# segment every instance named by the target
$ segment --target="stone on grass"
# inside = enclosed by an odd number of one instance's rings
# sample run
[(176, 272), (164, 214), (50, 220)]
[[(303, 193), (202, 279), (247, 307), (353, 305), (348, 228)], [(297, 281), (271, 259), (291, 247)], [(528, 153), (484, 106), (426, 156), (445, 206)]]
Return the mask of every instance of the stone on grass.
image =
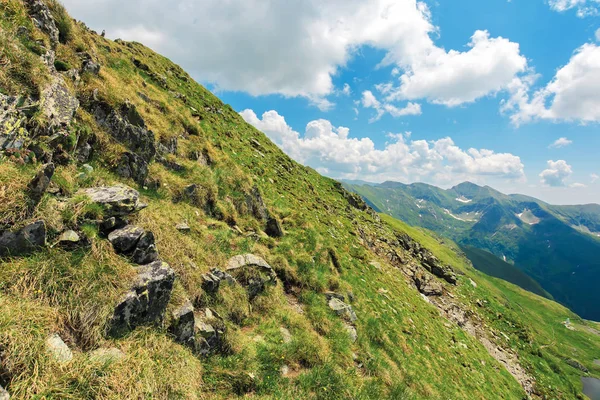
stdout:
[(141, 236), (136, 245), (131, 258), (133, 262), (142, 265), (148, 264), (157, 260), (158, 258), (158, 253), (155, 242), (154, 234), (150, 231), (145, 231)]
[(116, 185), (108, 187), (95, 187), (82, 190), (80, 193), (88, 196), (91, 201), (101, 206), (104, 210), (106, 217), (119, 216), (125, 216), (139, 211), (147, 206), (139, 200), (139, 194), (136, 190), (124, 185)]
[(40, 220), (30, 224), (18, 230), (0, 232), (0, 257), (7, 256), (14, 256), (28, 253), (46, 245), (46, 227), (45, 222)]
[(59, 335), (55, 333), (49, 336), (46, 341), (46, 345), (49, 352), (55, 360), (60, 363), (64, 363), (68, 362), (72, 360), (73, 356), (72, 352)]
[(112, 244), (114, 248), (117, 253), (125, 254), (129, 253), (134, 250), (138, 242), (144, 233), (144, 231), (142, 228), (132, 225), (128, 225), (123, 228), (112, 231), (108, 236), (108, 239)]
[(10, 400), (10, 395), (1, 385), (0, 388), (0, 400)]
[(63, 78), (59, 76), (54, 76), (51, 82), (41, 93), (40, 107), (43, 114), (49, 121), (51, 126), (65, 128), (69, 126), (79, 105), (79, 101), (70, 91), (65, 83)]
[(78, 233), (72, 230), (67, 230), (63, 232), (60, 235), (57, 242), (60, 247), (69, 248), (75, 247), (81, 242), (81, 238)]
[(190, 301), (186, 300), (184, 304), (178, 308), (173, 313), (173, 322), (169, 330), (174, 337), (176, 342), (193, 347), (194, 343), (194, 336), (195, 322), (194, 309)]
[(183, 222), (176, 225), (176, 229), (181, 232), (188, 233), (186, 232), (190, 232), (191, 229), (190, 226), (186, 223)]
[(292, 336), (290, 332), (287, 328), (283, 327), (280, 327), (280, 333), (282, 334), (283, 342), (286, 343), (286, 344), (291, 342), (292, 340)]
[(266, 223), (265, 233), (269, 236), (274, 238), (278, 238), (282, 237), (284, 233), (280, 223), (275, 217), (271, 216), (269, 216)]
[(357, 317), (352, 307), (337, 298), (331, 298), (328, 303), (329, 308), (335, 312), (339, 316), (352, 322), (356, 321)]
[(348, 324), (344, 324), (344, 326), (347, 331), (349, 336), (352, 343), (355, 343), (358, 337), (356, 328), (352, 325)]
[(175, 276), (175, 272), (165, 263), (161, 261), (156, 261), (152, 263), (138, 268), (138, 275), (131, 289), (129, 290), (116, 307), (109, 325), (109, 334), (114, 337), (118, 337), (123, 335), (139, 326), (149, 324), (158, 323), (162, 321), (166, 308), (171, 297)]
[(29, 196), (36, 204), (40, 201), (42, 197), (46, 192), (50, 184), (53, 175), (55, 171), (55, 167), (53, 163), (47, 163), (49, 164), (44, 164), (33, 180), (29, 183), (28, 188), (28, 192)]

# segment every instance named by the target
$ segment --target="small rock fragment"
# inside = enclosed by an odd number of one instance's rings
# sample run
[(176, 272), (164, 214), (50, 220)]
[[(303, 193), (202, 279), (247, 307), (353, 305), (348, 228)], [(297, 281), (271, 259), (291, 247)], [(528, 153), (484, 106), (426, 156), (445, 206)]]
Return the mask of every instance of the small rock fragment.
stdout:
[(190, 226), (186, 223), (183, 222), (176, 225), (176, 229), (181, 232), (188, 233), (186, 232), (190, 232), (191, 229)]
[(72, 360), (73, 356), (72, 352), (59, 335), (55, 333), (49, 336), (46, 341), (47, 348), (53, 357), (57, 362), (62, 363), (68, 362)]
[(61, 247), (67, 248), (71, 248), (75, 247), (80, 243), (81, 239), (81, 238), (78, 233), (72, 230), (66, 230), (59, 236), (58, 241), (58, 245)]

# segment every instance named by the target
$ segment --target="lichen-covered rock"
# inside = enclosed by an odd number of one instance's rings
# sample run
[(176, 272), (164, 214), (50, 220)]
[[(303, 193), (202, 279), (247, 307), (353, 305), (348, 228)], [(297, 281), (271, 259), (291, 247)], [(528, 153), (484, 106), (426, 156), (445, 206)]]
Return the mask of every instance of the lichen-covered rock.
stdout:
[(156, 153), (155, 141), (155, 137), (153, 132), (147, 129), (145, 122), (132, 103), (127, 102), (121, 106), (119, 110), (115, 110), (109, 104), (99, 102), (92, 106), (92, 112), (99, 124), (105, 128), (110, 135), (127, 147), (134, 153), (148, 163), (152, 160)]
[(329, 308), (335, 312), (339, 316), (352, 322), (356, 321), (357, 317), (352, 307), (336, 297), (332, 297), (328, 302)]
[(123, 178), (130, 178), (140, 185), (144, 185), (147, 179), (149, 172), (149, 167), (145, 159), (132, 152), (126, 152), (122, 154), (116, 169), (116, 173)]
[(44, 221), (40, 220), (26, 226), (20, 229), (11, 231), (5, 231), (0, 233), (0, 257), (9, 256), (14, 256), (28, 253), (41, 247), (46, 246), (46, 226)]
[(161, 322), (170, 299), (175, 277), (175, 272), (165, 263), (161, 261), (156, 261), (152, 263), (138, 268), (138, 275), (130, 291), (123, 297), (121, 301), (116, 307), (109, 325), (109, 334), (114, 337), (119, 337), (139, 326), (149, 324)]
[(355, 326), (348, 324), (344, 324), (344, 326), (348, 333), (350, 339), (352, 343), (355, 343), (358, 337), (357, 331)]
[(158, 258), (158, 251), (156, 247), (154, 234), (149, 231), (145, 231), (140, 238), (136, 245), (131, 257), (132, 261), (138, 264), (143, 265), (148, 264), (157, 260)]
[(17, 105), (20, 100), (15, 97), (0, 94), (0, 150), (9, 149), (19, 149), (23, 147), (26, 137), (28, 137), (28, 133), (25, 127), (26, 117), (18, 110)]
[(184, 304), (173, 312), (173, 322), (169, 330), (174, 337), (176, 342), (192, 347), (194, 347), (195, 318), (194, 313), (194, 309), (190, 301), (188, 299)]
[(96, 203), (103, 207), (106, 218), (107, 217), (115, 216), (115, 217), (128, 215), (137, 212), (147, 206), (139, 200), (139, 194), (136, 190), (124, 185), (114, 185), (116, 186), (104, 187), (97, 187), (85, 189), (79, 192), (88, 196), (92, 202)]
[(74, 358), (72, 352), (68, 346), (64, 342), (61, 337), (57, 334), (52, 334), (47, 338), (46, 342), (46, 346), (49, 352), (56, 361), (60, 363), (65, 363), (70, 361)]
[(45, 193), (49, 186), (53, 175), (55, 171), (55, 167), (53, 163), (50, 163), (43, 165), (36, 175), (34, 179), (29, 183), (28, 188), (28, 193), (30, 198), (37, 204), (41, 199)]
[(79, 102), (76, 97), (72, 94), (61, 76), (54, 76), (51, 82), (41, 93), (40, 107), (43, 114), (48, 120), (51, 127), (67, 127), (72, 120), (76, 110), (79, 106)]
[(101, 65), (100, 64), (89, 59), (87, 59), (83, 61), (82, 66), (82, 71), (85, 73), (90, 73), (94, 75), (98, 75), (100, 71), (101, 67)]
[(257, 186), (254, 186), (249, 194), (246, 195), (246, 205), (251, 215), (260, 220), (265, 221), (268, 217), (268, 211), (265, 205), (260, 191)]
[(32, 18), (35, 25), (46, 34), (48, 34), (53, 45), (59, 44), (59, 31), (55, 23), (55, 21), (48, 7), (44, 1), (40, 0), (26, 0), (29, 10), (30, 15)]
[(123, 228), (112, 231), (108, 236), (108, 240), (110, 241), (114, 248), (117, 253), (126, 254), (132, 252), (140, 239), (144, 233), (144, 229), (136, 226), (128, 225)]

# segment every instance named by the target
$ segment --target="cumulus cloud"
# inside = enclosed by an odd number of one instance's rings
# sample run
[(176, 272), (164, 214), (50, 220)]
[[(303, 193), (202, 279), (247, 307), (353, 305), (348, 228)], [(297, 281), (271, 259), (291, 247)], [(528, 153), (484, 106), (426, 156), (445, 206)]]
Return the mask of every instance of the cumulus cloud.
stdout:
[(526, 68), (526, 59), (520, 53), (518, 44), (501, 37), (493, 38), (485, 31), (475, 31), (465, 51), (447, 50), (437, 46), (431, 37), (439, 34), (439, 28), (432, 23), (431, 13), (426, 3), (415, 0), (307, 0), (296, 2), (273, 0), (208, 0), (198, 1), (182, 0), (160, 1), (134, 0), (62, 0), (70, 12), (98, 30), (106, 29), (109, 37), (144, 41), (180, 64), (198, 79), (214, 83), (218, 89), (248, 92), (252, 95), (277, 94), (290, 97), (303, 96), (324, 110), (333, 105), (324, 98), (336, 92), (332, 78), (354, 55), (361, 46), (370, 46), (383, 50), (385, 55), (381, 65), (395, 65), (392, 74), (398, 79), (393, 95), (386, 101), (426, 99), (433, 102), (453, 106), (505, 89), (514, 77)]
[(572, 168), (566, 161), (562, 160), (554, 161), (548, 159), (547, 164), (548, 168), (540, 173), (541, 182), (545, 185), (549, 186), (556, 187), (566, 186), (566, 181), (572, 174)]
[(381, 103), (374, 95), (371, 91), (363, 91), (361, 103), (363, 107), (376, 109), (376, 115), (370, 119), (370, 123), (379, 120), (386, 112), (394, 117), (398, 117), (412, 115), (420, 115), (422, 112), (420, 104), (411, 102), (407, 103), (403, 108), (399, 108), (392, 104), (388, 103)]
[(538, 76), (531, 74), (524, 78), (515, 78), (508, 88), (512, 94), (511, 98), (503, 104), (502, 110), (512, 112), (511, 120), (516, 125), (537, 120), (566, 121), (577, 121), (583, 123), (600, 122), (600, 46), (589, 43), (578, 48), (567, 64), (558, 70), (551, 82), (541, 89), (530, 95), (531, 88)]
[(552, 9), (559, 12), (563, 12), (568, 10), (575, 9), (579, 17), (583, 17), (590, 16), (598, 14), (598, 5), (600, 4), (600, 0), (550, 0), (549, 3)]
[(573, 142), (565, 137), (561, 137), (548, 146), (550, 147), (548, 148), (559, 148), (567, 146), (573, 143)]
[(253, 110), (247, 109), (240, 113), (245, 120), (263, 132), (289, 155), (300, 163), (314, 167), (319, 171), (335, 178), (354, 179), (358, 178), (376, 181), (392, 179), (399, 180), (426, 180), (436, 183), (457, 183), (465, 180), (486, 177), (497, 177), (512, 180), (524, 180), (524, 166), (519, 157), (508, 153), (498, 153), (484, 149), (472, 149), (464, 150), (458, 147), (450, 137), (432, 141), (418, 140), (410, 140), (410, 133), (388, 135), (389, 140), (383, 149), (378, 149), (370, 138), (353, 138), (349, 136), (349, 129), (345, 127), (335, 127), (330, 121), (322, 119), (308, 122), (304, 134), (294, 131), (280, 114), (273, 110), (266, 112), (259, 118)]

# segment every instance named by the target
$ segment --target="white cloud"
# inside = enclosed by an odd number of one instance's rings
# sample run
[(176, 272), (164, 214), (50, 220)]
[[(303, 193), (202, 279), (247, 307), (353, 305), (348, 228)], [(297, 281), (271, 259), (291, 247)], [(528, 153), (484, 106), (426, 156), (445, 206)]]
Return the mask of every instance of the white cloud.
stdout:
[(376, 111), (376, 115), (370, 119), (370, 123), (379, 120), (386, 112), (394, 117), (398, 117), (412, 115), (420, 115), (422, 112), (420, 104), (411, 102), (407, 103), (403, 108), (399, 108), (389, 103), (382, 103), (375, 97), (371, 91), (363, 91), (361, 104), (366, 108), (372, 108)]
[(600, 41), (600, 27), (597, 31), (596, 29), (595, 36), (596, 39), (599, 43)]
[(597, 182), (600, 178), (599, 174), (593, 173), (591, 175), (590, 173), (591, 182), (592, 184)]
[(572, 174), (572, 168), (566, 161), (562, 160), (555, 161), (547, 160), (548, 168), (540, 173), (541, 182), (545, 185), (555, 187), (566, 186), (566, 181)]
[(573, 183), (568, 186), (571, 188), (585, 188), (588, 186), (582, 183)]
[(347, 83), (346, 82), (343, 86), (342, 93), (343, 95), (350, 96), (352, 92), (350, 85)]
[(418, 0), (306, 0), (294, 2), (275, 0), (181, 0), (163, 1), (131, 0), (63, 0), (68, 10), (75, 16), (98, 30), (105, 29), (109, 37), (121, 36), (125, 39), (143, 40), (184, 67), (200, 80), (214, 83), (218, 89), (248, 92), (252, 95), (279, 94), (289, 97), (302, 96), (324, 110), (333, 106), (324, 98), (336, 92), (331, 78), (356, 54), (360, 46), (371, 46), (386, 52), (382, 65), (395, 65), (391, 75), (399, 78), (399, 86), (395, 89), (394, 98), (404, 100), (428, 99), (433, 102), (454, 106), (505, 89), (514, 77), (525, 70), (527, 60), (520, 53), (518, 44), (503, 38), (491, 38), (485, 30), (475, 32), (466, 51), (447, 50), (437, 46), (431, 38), (439, 34), (439, 28), (432, 23), (429, 7)]
[(548, 148), (559, 148), (567, 146), (573, 143), (572, 141), (564, 137), (561, 137), (548, 146), (550, 147)]
[(509, 87), (512, 94), (511, 99), (503, 104), (503, 111), (514, 112), (510, 119), (516, 125), (537, 120), (566, 121), (577, 121), (584, 123), (600, 121), (600, 47), (593, 44), (586, 44), (577, 49), (567, 65), (559, 69), (551, 82), (530, 96), (531, 88), (538, 76), (531, 74), (524, 78), (515, 78)]
[(550, 0), (549, 3), (552, 9), (559, 12), (563, 12), (568, 10), (575, 9), (577, 10), (577, 16), (582, 17), (590, 16), (598, 14), (598, 3), (600, 3), (600, 0)]
[(247, 109), (240, 113), (245, 120), (264, 133), (294, 159), (334, 178), (361, 179), (380, 181), (391, 179), (400, 180), (426, 180), (440, 184), (458, 183), (467, 179), (476, 179), (486, 177), (494, 177), (511, 180), (524, 180), (524, 167), (519, 157), (505, 153), (498, 153), (484, 149), (472, 149), (464, 150), (455, 145), (451, 138), (445, 138), (433, 141), (417, 140), (409, 140), (410, 134), (388, 134), (389, 141), (383, 149), (378, 149), (370, 138), (353, 138), (349, 136), (349, 129), (344, 127), (335, 127), (329, 121), (322, 119), (309, 122), (303, 135), (293, 129), (286, 123), (285, 118), (273, 110), (265, 112), (260, 118), (251, 110)]

